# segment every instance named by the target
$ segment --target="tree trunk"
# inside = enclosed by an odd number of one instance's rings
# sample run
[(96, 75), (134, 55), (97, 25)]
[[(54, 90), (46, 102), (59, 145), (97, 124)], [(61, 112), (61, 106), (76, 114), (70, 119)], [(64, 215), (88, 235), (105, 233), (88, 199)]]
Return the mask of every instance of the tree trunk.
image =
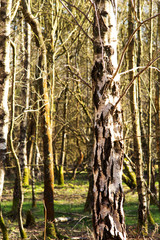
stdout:
[[(144, 124), (142, 108), (141, 91), (141, 79), (139, 75), (138, 80), (138, 86), (137, 84), (138, 92), (138, 96), (139, 114), (140, 127), (141, 133), (141, 138), (143, 153), (144, 160), (148, 161), (147, 160), (148, 156), (147, 141), (146, 132)], [(142, 35), (142, 31), (140, 27), (137, 32), (137, 42), (138, 46), (137, 55), (137, 68), (138, 66), (137, 72), (141, 71), (140, 70), (139, 68), (141, 65), (141, 61), (143, 50)], [(141, 0), (138, 0), (137, 3), (137, 16), (140, 22), (141, 20), (142, 22), (141, 9), (142, 5)]]
[[(147, 226), (147, 207), (146, 190), (144, 182), (143, 173), (143, 162), (142, 149), (141, 138), (136, 136), (141, 136), (140, 126), (139, 115), (139, 111), (137, 93), (137, 83), (138, 82), (134, 81), (130, 89), (130, 102), (132, 115), (133, 135), (134, 136), (133, 141), (134, 161), (136, 165), (136, 173), (137, 187), (139, 202), (138, 216), (138, 220), (139, 232), (143, 234), (148, 231)], [(128, 48), (128, 51), (129, 69), (133, 69), (134, 65), (134, 40), (132, 40)], [(129, 0), (128, 24), (128, 37), (132, 34), (133, 30), (133, 14), (132, 10), (131, 1)], [(133, 79), (134, 75), (133, 71), (129, 71), (129, 82)]]
[[(31, 37), (31, 30), (30, 25), (26, 22), (22, 21), (22, 25), (24, 37), (24, 45), (25, 47), (22, 52), (24, 54), (23, 59), (24, 57), (23, 63), (24, 61), (24, 75), (22, 79), (23, 83), (22, 88), (22, 104), (24, 113), (23, 114), (23, 118), (21, 122), (20, 131), (20, 151), (19, 155), (20, 161), (22, 167), (23, 177), (23, 182), (24, 186), (28, 186), (29, 184), (29, 169), (27, 161), (27, 127), (28, 123), (27, 118), (28, 114), (24, 111), (29, 108), (29, 91), (30, 71), (30, 63)], [(27, 0), (28, 6), (29, 8), (30, 6), (30, 0)]]
[(11, 110), (11, 121), (9, 133), (9, 141), (10, 147), (13, 157), (15, 161), (15, 173), (17, 180), (17, 190), (18, 194), (17, 207), (17, 214), (18, 222), (20, 233), (22, 239), (26, 239), (27, 236), (23, 227), (22, 210), (23, 202), (23, 198), (22, 181), (22, 177), (21, 172), (20, 163), (14, 148), (13, 143), (13, 134), (14, 124), (15, 106), (15, 90), (16, 64), (16, 51), (15, 46), (12, 42), (13, 56), (13, 69), (12, 86), (12, 90)]
[[(41, 30), (41, 27), (37, 19), (31, 14), (30, 10), (27, 5), (25, 0), (22, 0), (22, 9), (26, 22), (30, 24), (33, 31), (36, 37), (36, 43), (40, 50), (39, 61), (39, 69), (41, 78), (39, 84), (41, 96), (43, 97), (43, 101), (44, 107), (42, 110), (42, 120), (43, 142), (44, 164), (44, 204), (46, 208), (46, 210), (47, 228), (52, 229), (52, 237), (56, 237), (56, 233), (54, 227), (54, 183), (53, 160), (52, 139), (52, 135), (50, 119), (50, 107), (48, 94), (47, 81), (47, 61), (46, 56), (47, 56), (45, 44)], [(51, 231), (47, 231), (45, 232), (49, 232)]]
[(94, 128), (95, 136), (95, 141), (93, 151), (93, 159), (92, 163), (93, 175), (93, 223), (95, 238), (96, 240), (104, 239), (126, 239), (126, 235), (124, 219), (123, 204), (122, 175), (123, 155), (123, 151), (122, 114), (120, 103), (114, 107), (120, 95), (120, 90), (119, 86), (120, 82), (118, 74), (113, 80), (112, 77), (117, 66), (117, 51), (116, 46), (117, 42), (116, 27), (116, 21), (117, 1), (102, 1), (96, 0), (94, 4), (95, 11), (94, 24), (94, 51), (95, 63), (92, 71), (93, 87), (93, 100), (95, 108)]
[[(151, 175), (152, 157), (152, 149), (151, 151), (152, 145), (152, 140), (151, 136), (152, 132), (152, 68), (149, 68), (149, 105), (148, 122), (148, 150), (147, 173), (147, 185), (150, 190), (151, 188)], [(151, 19), (150, 23), (149, 36), (149, 61), (151, 61), (152, 57), (152, 41), (153, 27), (153, 23)], [(147, 200), (147, 205), (148, 211), (149, 213), (150, 201), (150, 196), (148, 193)], [(150, 17), (152, 16), (153, 10), (152, 4), (152, 0), (150, 0)]]
[[(3, 189), (5, 172), (4, 165), (6, 161), (7, 142), (8, 126), (9, 119), (8, 102), (9, 79), (10, 71), (10, 56), (9, 58), (10, 50), (10, 32), (11, 16), (11, 12), (12, 0), (1, 0), (0, 9), (0, 207), (1, 205), (1, 201)], [(4, 222), (2, 214), (2, 210), (0, 208), (0, 227), (2, 230), (3, 235), (4, 239), (8, 239), (8, 235)]]
[[(159, 184), (159, 210), (160, 208), (160, 86), (160, 73), (158, 70), (158, 79), (156, 83), (156, 88), (155, 99), (156, 115), (156, 122), (155, 120), (156, 128), (156, 139), (157, 155), (158, 168), (159, 174), (159, 180), (158, 178)], [(158, 16), (158, 21), (157, 25), (158, 30), (157, 45), (157, 51), (159, 50), (160, 42), (160, 16)], [(160, 1), (157, 2), (158, 12), (160, 12)], [(160, 61), (157, 61), (157, 67), (160, 68)]]
[(67, 141), (66, 126), (67, 110), (68, 101), (67, 99), (67, 95), (68, 87), (67, 85), (64, 91), (64, 96), (63, 113), (63, 118), (64, 124), (62, 134), (62, 140), (61, 149), (60, 162), (59, 166), (58, 183), (60, 185), (64, 185), (64, 165), (66, 153), (66, 139)]

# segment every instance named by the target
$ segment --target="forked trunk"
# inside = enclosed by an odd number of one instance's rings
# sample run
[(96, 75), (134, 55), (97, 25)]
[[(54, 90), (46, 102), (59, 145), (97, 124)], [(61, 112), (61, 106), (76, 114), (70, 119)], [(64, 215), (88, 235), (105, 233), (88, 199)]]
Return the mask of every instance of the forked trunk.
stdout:
[(93, 226), (96, 240), (105, 239), (126, 239), (126, 235), (124, 219), (123, 202), (122, 177), (123, 154), (122, 113), (120, 103), (114, 107), (120, 95), (120, 90), (119, 86), (120, 82), (118, 75), (113, 79), (113, 75), (117, 66), (117, 51), (116, 47), (117, 41), (116, 21), (117, 1), (102, 1), (96, 0), (94, 4), (95, 11), (94, 30), (94, 47), (95, 63), (92, 71), (93, 87), (93, 100), (95, 107), (94, 129), (95, 135), (93, 162)]

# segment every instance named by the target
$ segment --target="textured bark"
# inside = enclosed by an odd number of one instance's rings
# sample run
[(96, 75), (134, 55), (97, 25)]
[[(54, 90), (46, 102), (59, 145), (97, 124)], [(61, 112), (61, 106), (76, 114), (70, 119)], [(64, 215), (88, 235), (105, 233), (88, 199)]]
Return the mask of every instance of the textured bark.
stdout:
[[(160, 208), (160, 86), (160, 72), (158, 72), (158, 79), (156, 83), (156, 92), (155, 99), (156, 115), (156, 122), (155, 120), (156, 126), (156, 139), (157, 155), (158, 162), (159, 176), (159, 180), (158, 178), (159, 184), (159, 210)], [(158, 30), (157, 45), (158, 49), (156, 50), (159, 50), (160, 42), (160, 16), (158, 16), (158, 21), (157, 25)], [(160, 12), (160, 1), (157, 2), (158, 12)], [(159, 69), (160, 65), (160, 61), (157, 62), (157, 66)]]
[[(9, 80), (10, 68), (9, 64), (10, 60), (9, 56), (10, 52), (10, 33), (11, 13), (11, 9), (12, 1), (10, 0), (1, 0), (0, 9), (0, 205), (2, 196), (4, 180), (4, 174), (5, 172), (4, 165), (6, 161), (7, 138), (8, 130), (9, 115), (8, 106), (8, 100)], [(4, 223), (2, 213), (0, 208), (0, 227), (2, 230), (4, 239), (7, 239), (8, 237), (7, 231)]]
[[(139, 201), (138, 218), (139, 232), (143, 233), (147, 232), (147, 207), (146, 190), (143, 175), (143, 162), (142, 149), (141, 138), (136, 136), (140, 136), (141, 134), (140, 128), (138, 100), (137, 95), (137, 83), (138, 82), (134, 81), (130, 89), (130, 101), (132, 116), (133, 133), (134, 137), (133, 139), (134, 151), (134, 159), (136, 166), (136, 172), (137, 188)], [(133, 39), (128, 48), (128, 58), (129, 62), (128, 65), (129, 69), (133, 69), (134, 65), (133, 66), (134, 60), (134, 41)], [(129, 0), (128, 24), (128, 37), (132, 34), (133, 30), (133, 14), (131, 5), (131, 1)], [(133, 71), (129, 71), (129, 81), (133, 80), (134, 75)]]
[(39, 82), (39, 86), (41, 95), (43, 97), (43, 101), (44, 107), (42, 110), (42, 122), (43, 138), (43, 142), (44, 164), (44, 204), (46, 208), (46, 218), (47, 222), (52, 222), (52, 228), (54, 228), (54, 182), (53, 161), (52, 139), (52, 135), (50, 119), (50, 109), (48, 93), (47, 82), (47, 58), (46, 60), (47, 53), (44, 40), (43, 41), (43, 36), (41, 31), (41, 27), (38, 20), (31, 14), (30, 10), (27, 5), (25, 0), (22, 0), (22, 9), (24, 17), (27, 23), (29, 23), (35, 35), (36, 43), (40, 50), (39, 61), (39, 69), (41, 78)]
[[(149, 189), (151, 189), (151, 175), (152, 157), (152, 136), (151, 138), (152, 130), (152, 68), (149, 68), (149, 104), (148, 121), (148, 150), (147, 173), (147, 184)], [(151, 61), (152, 57), (152, 43), (153, 25), (153, 21), (150, 21), (149, 36), (149, 61)], [(150, 0), (150, 10), (149, 8), (150, 13), (150, 17), (152, 16), (153, 12), (152, 0)], [(149, 213), (150, 201), (150, 196), (148, 193), (147, 200), (147, 205), (148, 211)]]
[[(10, 17), (11, 5), (12, 1), (10, 0), (3, 0), (1, 1), (0, 12), (0, 160), (1, 178), (4, 177), (4, 164), (6, 160), (7, 137), (8, 129), (9, 114), (7, 101), (8, 101), (9, 80), (10, 69), (9, 66), (10, 40), (9, 38), (10, 34)], [(0, 188), (0, 192), (2, 195), (3, 188), (4, 178), (1, 182)], [(1, 199), (1, 194), (0, 197)]]
[[(29, 90), (30, 70), (30, 55), (31, 33), (31, 29), (29, 24), (23, 21), (22, 22), (22, 26), (24, 37), (23, 35), (24, 40), (24, 44), (25, 48), (22, 52), (24, 56), (23, 58), (24, 66), (24, 75), (22, 79), (22, 92), (21, 90), (22, 96), (21, 95), (22, 100), (22, 104), (24, 113), (23, 114), (23, 118), (21, 122), (20, 131), (20, 151), (19, 156), (22, 169), (23, 177), (23, 184), (26, 186), (30, 185), (29, 184), (29, 168), (27, 164), (27, 112), (24, 111), (29, 108)], [(28, 0), (27, 2), (28, 4), (28, 8), (30, 5), (30, 1)]]
[(116, 44), (117, 40), (116, 29), (116, 9), (117, 1), (102, 1), (96, 0), (94, 5), (95, 9), (94, 30), (94, 47), (95, 63), (92, 71), (93, 87), (93, 100), (95, 108), (94, 128), (95, 136), (95, 140), (93, 152), (93, 164), (92, 162), (93, 170), (93, 226), (96, 240), (105, 239), (126, 239), (126, 235), (124, 219), (123, 204), (122, 175), (123, 156), (122, 113), (120, 103), (114, 108), (114, 106), (118, 99), (120, 94), (119, 86), (120, 82), (118, 74), (112, 81), (112, 77), (117, 66), (117, 53)]

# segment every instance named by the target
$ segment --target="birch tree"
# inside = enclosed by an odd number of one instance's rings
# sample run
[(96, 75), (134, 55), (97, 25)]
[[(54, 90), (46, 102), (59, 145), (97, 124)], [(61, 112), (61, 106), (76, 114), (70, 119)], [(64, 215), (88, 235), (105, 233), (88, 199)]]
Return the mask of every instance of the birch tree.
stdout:
[[(137, 188), (139, 201), (138, 216), (138, 221), (139, 231), (143, 234), (148, 231), (147, 230), (147, 200), (146, 191), (143, 174), (143, 160), (142, 149), (141, 138), (136, 136), (141, 136), (140, 125), (139, 107), (138, 100), (138, 90), (137, 83), (138, 82), (134, 81), (130, 89), (130, 101), (132, 117), (133, 133), (134, 138), (133, 139), (134, 155), (134, 159), (136, 166), (136, 172)], [(130, 44), (128, 48), (128, 65), (129, 69), (133, 69), (134, 67), (134, 39), (133, 39)], [(131, 3), (131, 1), (129, 1), (128, 20), (128, 37), (132, 34), (133, 30), (133, 9)], [(129, 82), (131, 82), (134, 77), (134, 72), (130, 70), (129, 75)]]
[[(1, 205), (1, 201), (3, 189), (4, 181), (5, 170), (4, 166), (6, 161), (7, 139), (8, 127), (9, 118), (8, 103), (7, 104), (8, 96), (9, 84), (10, 66), (9, 61), (10, 63), (10, 56), (9, 58), (10, 50), (10, 32), (11, 16), (11, 12), (12, 0), (1, 0), (0, 3), (0, 205)], [(4, 239), (8, 239), (8, 236), (7, 231), (4, 224), (1, 210), (0, 206), (0, 226), (2, 229)]]
[(93, 158), (92, 166), (93, 170), (93, 224), (95, 236), (95, 239), (126, 239), (126, 235), (124, 219), (123, 202), (122, 175), (123, 154), (122, 113), (120, 103), (116, 104), (119, 97), (120, 91), (119, 87), (120, 81), (118, 75), (114, 76), (117, 65), (117, 36), (116, 23), (117, 1), (103, 1), (95, 0), (94, 5), (95, 12), (93, 33), (94, 35), (94, 51), (95, 63), (92, 71), (93, 87), (93, 100), (95, 108), (94, 126), (95, 138)]
[[(26, 186), (30, 185), (29, 184), (29, 168), (27, 165), (27, 132), (28, 118), (27, 120), (28, 115), (25, 111), (29, 106), (29, 90), (30, 70), (30, 65), (31, 37), (31, 29), (29, 24), (25, 22), (22, 21), (23, 26), (22, 26), (24, 34), (24, 47), (23, 45), (24, 51), (22, 51), (22, 52), (24, 60), (24, 72), (22, 80), (22, 96), (23, 116), (23, 118), (21, 122), (20, 131), (20, 151), (19, 156), (23, 171), (23, 184)], [(28, 6), (30, 9), (30, 1), (28, 0)]]

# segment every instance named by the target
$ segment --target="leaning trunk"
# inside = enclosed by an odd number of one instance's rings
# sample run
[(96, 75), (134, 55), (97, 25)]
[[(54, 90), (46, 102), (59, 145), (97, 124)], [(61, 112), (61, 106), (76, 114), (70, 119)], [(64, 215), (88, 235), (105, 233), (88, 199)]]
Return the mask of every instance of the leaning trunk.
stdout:
[(95, 63), (92, 71), (93, 87), (93, 100), (95, 108), (94, 128), (95, 138), (92, 166), (93, 172), (93, 223), (95, 238), (96, 240), (105, 239), (126, 239), (126, 235), (124, 219), (123, 204), (122, 175), (123, 155), (123, 151), (122, 114), (120, 103), (116, 104), (117, 101), (120, 95), (120, 87), (119, 89), (120, 81), (118, 75), (113, 78), (113, 75), (117, 66), (117, 52), (116, 45), (117, 41), (116, 28), (116, 6), (117, 1), (102, 1), (96, 0), (94, 5), (95, 9), (94, 30), (94, 51)]

